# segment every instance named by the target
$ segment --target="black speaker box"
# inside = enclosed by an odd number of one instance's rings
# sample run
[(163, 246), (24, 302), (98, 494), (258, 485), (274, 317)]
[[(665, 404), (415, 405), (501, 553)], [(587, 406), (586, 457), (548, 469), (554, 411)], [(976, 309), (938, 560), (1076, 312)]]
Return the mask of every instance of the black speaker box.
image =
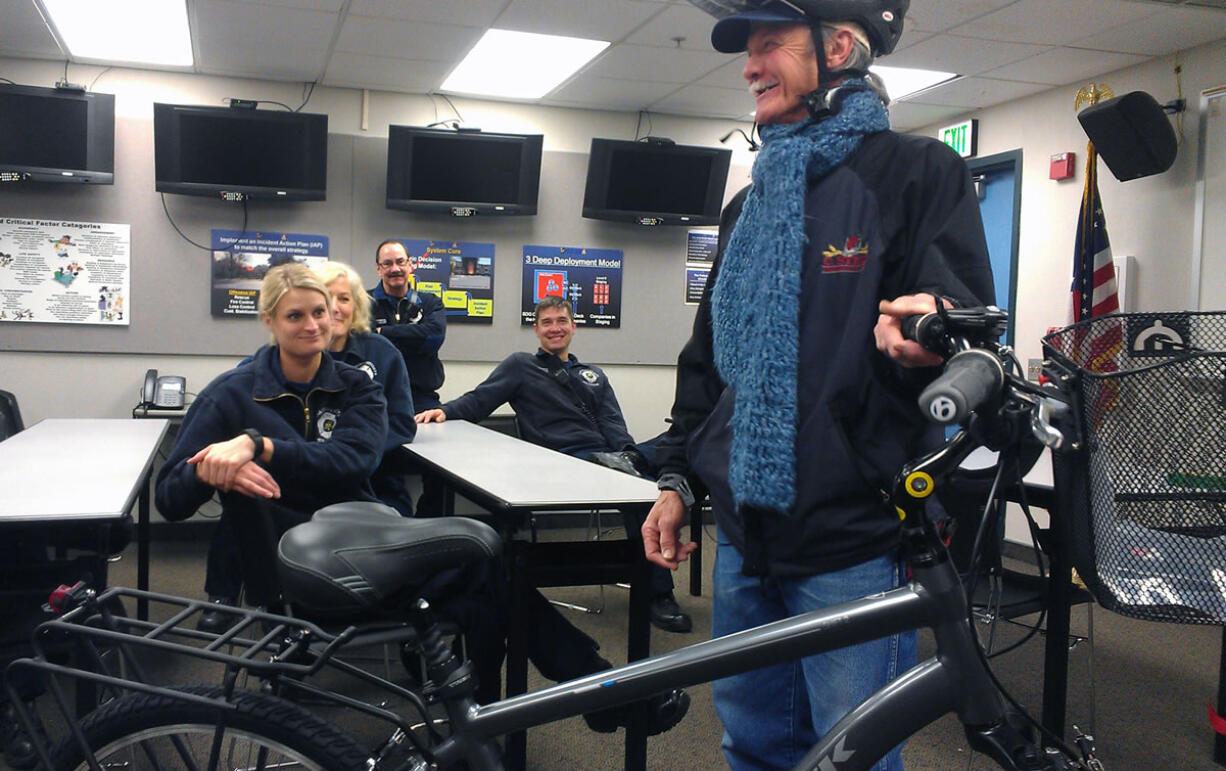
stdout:
[(1164, 172), (1173, 164), (1177, 150), (1176, 137), (1162, 108), (1149, 93), (1135, 91), (1086, 108), (1077, 115), (1086, 134), (1115, 177), (1122, 182)]

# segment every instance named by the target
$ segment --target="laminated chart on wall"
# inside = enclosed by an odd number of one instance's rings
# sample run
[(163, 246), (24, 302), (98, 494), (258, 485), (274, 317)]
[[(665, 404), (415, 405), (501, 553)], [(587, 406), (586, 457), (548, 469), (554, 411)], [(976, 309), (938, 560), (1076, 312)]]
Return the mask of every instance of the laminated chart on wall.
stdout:
[(698, 305), (703, 296), (713, 263), (718, 250), (718, 230), (688, 230), (687, 238), (684, 291), (684, 302), (688, 305)]
[(571, 305), (573, 315), (578, 326), (620, 328), (622, 284), (623, 254), (622, 250), (534, 245), (524, 245), (523, 250), (523, 268), (521, 302), (521, 325), (534, 324), (535, 305), (547, 295), (565, 298)]
[(295, 233), (223, 230), (215, 229), (211, 231), (212, 262), (211, 269), (211, 313), (216, 317), (258, 316), (258, 300), (260, 284), (270, 268), (295, 261), (316, 268), (329, 258), (329, 240), (327, 236)]
[(128, 326), (132, 310), (130, 292), (130, 228), (128, 224), (78, 222), (55, 220), (3, 218), (0, 222), (0, 321), (113, 325)]
[(493, 290), (495, 245), (491, 243), (399, 238), (415, 267), (411, 280), (418, 291), (435, 294), (443, 301), (448, 323), (473, 323), (490, 324), (493, 320)]

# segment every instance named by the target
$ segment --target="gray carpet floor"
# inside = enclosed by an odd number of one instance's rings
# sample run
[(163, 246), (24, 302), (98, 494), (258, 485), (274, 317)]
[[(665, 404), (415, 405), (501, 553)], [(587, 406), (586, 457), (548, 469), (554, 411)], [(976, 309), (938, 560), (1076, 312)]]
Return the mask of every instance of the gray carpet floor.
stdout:
[[(1100, 756), (1107, 769), (1219, 769), (1212, 759), (1214, 735), (1207, 720), (1207, 708), (1216, 698), (1222, 632), (1219, 628), (1153, 624), (1125, 618), (1099, 609), (1092, 612), (1093, 641), (1077, 645), (1070, 653), (1069, 721), (1097, 735)], [(623, 731), (608, 735), (594, 734), (578, 717), (533, 729), (527, 736), (530, 769), (621, 769)], [(719, 747), (721, 729), (712, 707), (709, 685), (691, 689), (692, 705), (686, 719), (671, 731), (648, 741), (650, 769), (713, 769), (725, 766)], [(616, 587), (548, 589), (549, 597), (603, 609), (599, 614), (564, 611), (572, 621), (600, 641), (607, 658), (624, 661), (627, 591)], [(989, 760), (968, 750), (959, 722), (949, 715), (913, 737), (903, 751), (909, 771), (996, 768)], [(198, 536), (183, 540), (166, 540), (153, 543), (152, 585), (155, 590), (201, 597), (207, 538)], [(1043, 637), (1037, 636), (1020, 649), (994, 660), (994, 670), (1014, 696), (1037, 713), (1041, 690)], [(652, 653), (662, 653), (706, 638), (710, 628), (710, 594), (695, 598), (688, 594), (688, 565), (677, 574), (678, 600), (695, 620), (695, 632), (676, 635), (652, 629)], [(111, 581), (117, 585), (135, 586), (135, 552), (132, 546), (112, 568)], [(363, 665), (400, 679), (404, 672), (394, 657), (385, 663), (378, 650)], [(1073, 608), (1073, 633), (1086, 637), (1091, 621), (1088, 605)], [(1019, 638), (1026, 630), (1004, 622), (994, 632), (999, 647)], [(368, 722), (353, 724), (332, 716), (361, 735), (370, 731)], [(920, 656), (931, 654), (931, 641), (921, 632)], [(532, 684), (548, 684), (532, 671)], [(169, 675), (175, 665), (165, 664)]]

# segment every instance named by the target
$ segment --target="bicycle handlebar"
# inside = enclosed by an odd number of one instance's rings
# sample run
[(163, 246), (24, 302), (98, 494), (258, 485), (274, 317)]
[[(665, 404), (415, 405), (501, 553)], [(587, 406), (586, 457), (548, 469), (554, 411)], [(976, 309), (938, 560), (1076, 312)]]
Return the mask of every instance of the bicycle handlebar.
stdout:
[(956, 353), (948, 362), (943, 373), (923, 390), (919, 398), (919, 405), (928, 419), (940, 424), (961, 423), (976, 409), (998, 393), (1004, 381), (1005, 374), (999, 358), (983, 349), (973, 348)]

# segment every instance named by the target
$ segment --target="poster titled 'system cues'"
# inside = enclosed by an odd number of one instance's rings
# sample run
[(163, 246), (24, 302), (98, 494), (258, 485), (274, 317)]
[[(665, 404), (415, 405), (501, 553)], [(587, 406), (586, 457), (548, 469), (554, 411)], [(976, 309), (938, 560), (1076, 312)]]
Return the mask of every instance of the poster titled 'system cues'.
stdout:
[(623, 257), (621, 250), (533, 245), (524, 245), (523, 250), (523, 269), (521, 303), (521, 324), (533, 325), (535, 305), (546, 295), (562, 297), (570, 302), (577, 326), (620, 328)]

